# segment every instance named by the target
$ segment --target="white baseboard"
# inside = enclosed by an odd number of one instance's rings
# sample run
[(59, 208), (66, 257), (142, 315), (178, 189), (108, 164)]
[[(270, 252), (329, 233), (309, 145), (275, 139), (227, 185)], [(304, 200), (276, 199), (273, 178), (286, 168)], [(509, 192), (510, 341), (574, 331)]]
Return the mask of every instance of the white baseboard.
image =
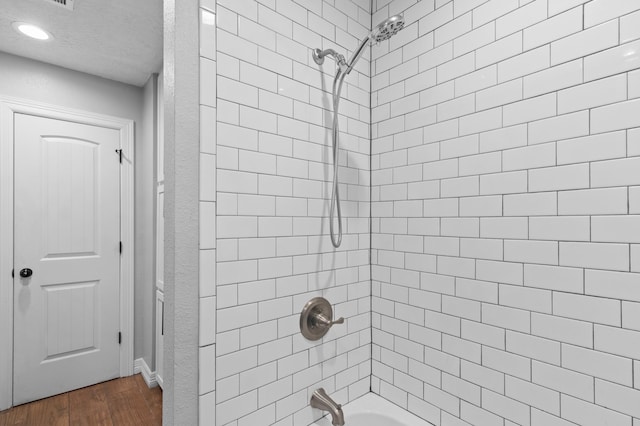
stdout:
[(140, 373), (148, 386), (150, 388), (158, 386), (158, 384), (155, 371), (152, 372), (147, 364), (143, 358), (139, 358), (134, 361), (134, 374)]

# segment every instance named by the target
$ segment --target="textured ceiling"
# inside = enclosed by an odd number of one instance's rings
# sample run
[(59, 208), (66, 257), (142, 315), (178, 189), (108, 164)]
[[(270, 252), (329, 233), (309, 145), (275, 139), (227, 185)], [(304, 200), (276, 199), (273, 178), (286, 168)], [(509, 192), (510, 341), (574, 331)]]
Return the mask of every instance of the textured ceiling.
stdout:
[[(159, 72), (162, 62), (162, 0), (75, 0), (75, 10), (69, 11), (46, 0), (0, 0), (0, 51), (6, 52), (110, 79), (139, 86), (144, 85), (151, 73)], [(30, 39), (15, 32), (10, 24), (16, 20), (39, 25), (51, 33), (55, 39), (44, 42)], [(2, 67), (0, 63), (0, 76)]]

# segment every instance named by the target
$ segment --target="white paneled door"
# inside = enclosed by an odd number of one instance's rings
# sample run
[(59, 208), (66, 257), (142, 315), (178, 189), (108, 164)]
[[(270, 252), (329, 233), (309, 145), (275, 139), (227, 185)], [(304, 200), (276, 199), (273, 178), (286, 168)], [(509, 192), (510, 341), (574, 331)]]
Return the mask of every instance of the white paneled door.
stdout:
[(120, 177), (117, 150), (120, 144), (119, 130), (17, 113), (15, 120), (15, 148), (14, 345), (14, 406), (114, 378), (119, 376), (119, 303)]

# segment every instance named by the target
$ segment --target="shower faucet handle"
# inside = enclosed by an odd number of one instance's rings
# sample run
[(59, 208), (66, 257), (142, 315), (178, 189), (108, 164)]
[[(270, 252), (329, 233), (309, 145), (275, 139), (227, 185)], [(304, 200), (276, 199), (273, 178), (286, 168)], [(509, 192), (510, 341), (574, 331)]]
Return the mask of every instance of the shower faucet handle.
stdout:
[(344, 322), (344, 318), (342, 317), (334, 321), (330, 321), (332, 320), (326, 318), (322, 313), (315, 313), (314, 318), (316, 322), (316, 324), (329, 328), (336, 324), (343, 324)]
[(345, 321), (343, 317), (333, 321), (333, 311), (329, 302), (325, 299), (321, 297), (316, 297), (306, 303), (300, 315), (300, 330), (304, 337), (313, 341), (321, 339), (329, 330), (334, 324), (343, 324)]

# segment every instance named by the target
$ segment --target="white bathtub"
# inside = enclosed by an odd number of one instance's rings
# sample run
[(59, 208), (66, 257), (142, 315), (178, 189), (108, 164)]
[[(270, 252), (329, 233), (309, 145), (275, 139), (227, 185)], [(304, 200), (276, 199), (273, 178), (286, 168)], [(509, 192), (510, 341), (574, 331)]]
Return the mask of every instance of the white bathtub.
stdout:
[[(369, 393), (343, 406), (343, 410), (345, 417), (345, 426), (431, 426), (431, 424), (393, 404), (373, 393)], [(331, 416), (327, 415), (311, 426), (331, 426)]]

